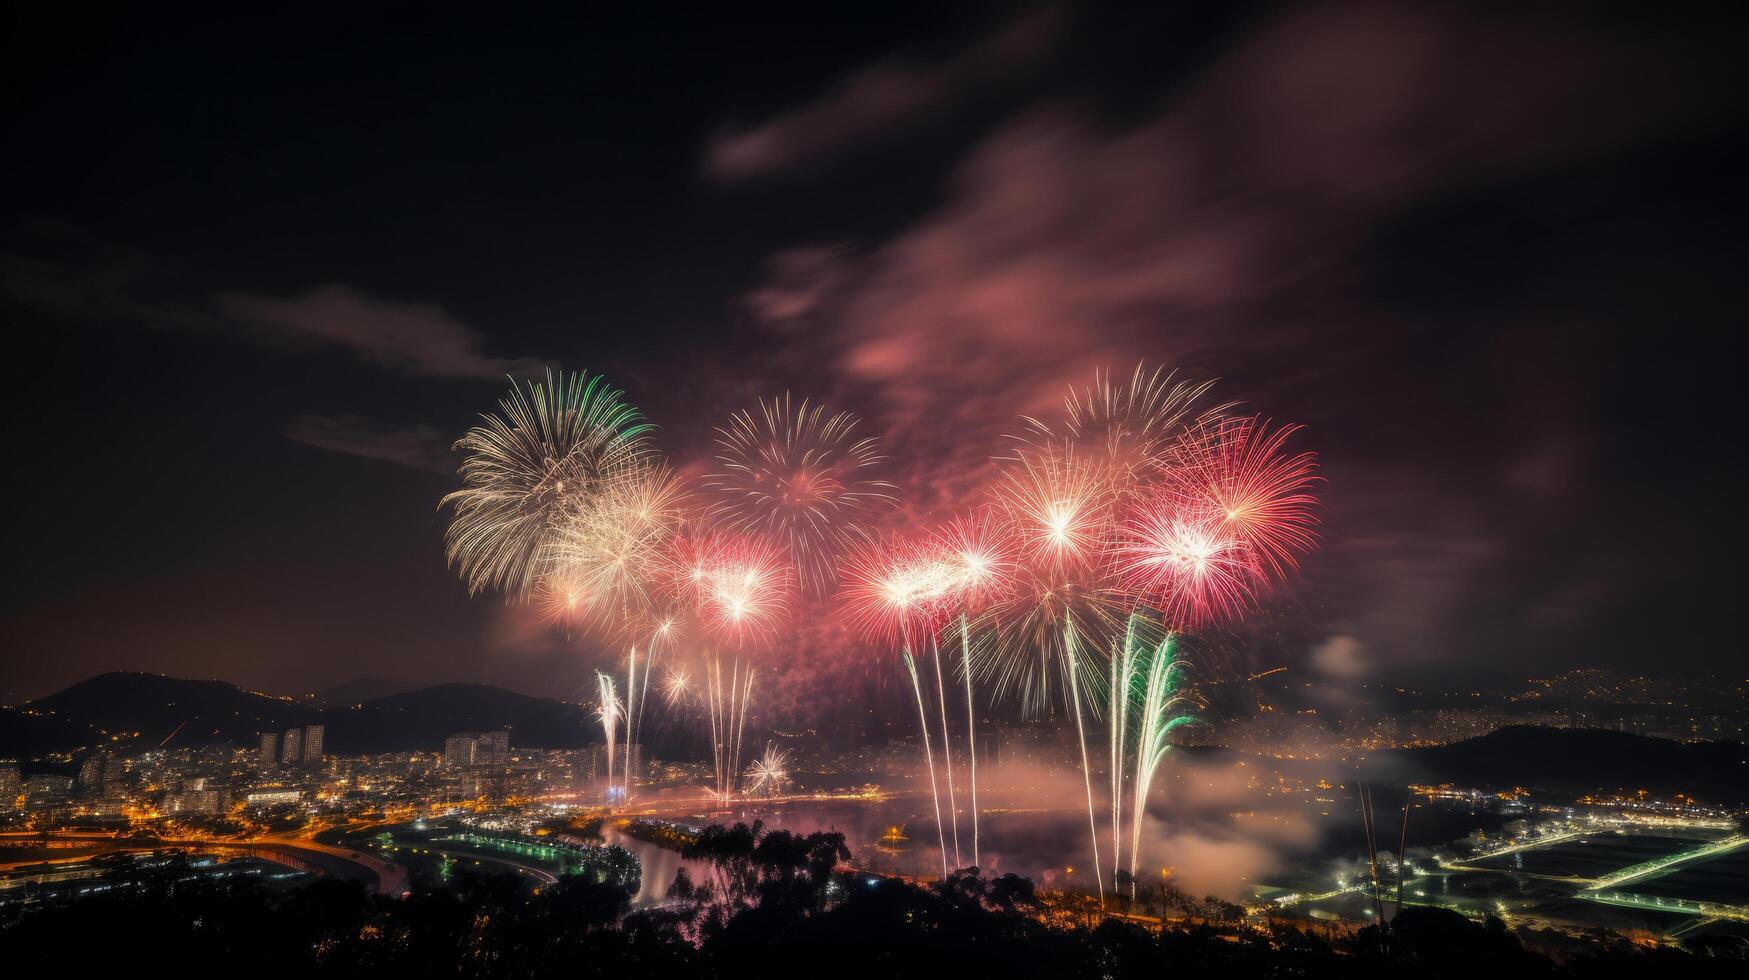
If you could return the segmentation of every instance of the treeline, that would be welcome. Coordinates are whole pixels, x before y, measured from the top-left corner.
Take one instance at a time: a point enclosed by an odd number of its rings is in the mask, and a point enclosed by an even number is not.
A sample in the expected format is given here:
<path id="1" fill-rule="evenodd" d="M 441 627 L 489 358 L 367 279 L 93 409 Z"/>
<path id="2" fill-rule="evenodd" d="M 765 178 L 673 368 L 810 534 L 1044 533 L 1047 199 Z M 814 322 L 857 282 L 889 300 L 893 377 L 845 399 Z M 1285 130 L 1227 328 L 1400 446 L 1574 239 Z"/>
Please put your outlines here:
<path id="1" fill-rule="evenodd" d="M 1091 928 L 1067 924 L 1043 905 L 1029 881 L 1011 875 L 987 879 L 970 870 L 928 887 L 846 872 L 842 835 L 769 832 L 757 825 L 705 830 L 685 853 L 698 875 L 677 875 L 666 904 L 633 910 L 634 885 L 577 875 L 533 891 L 521 879 L 460 874 L 446 882 L 422 876 L 404 901 L 369 895 L 356 885 L 325 880 L 278 894 L 255 883 L 197 878 L 175 862 L 140 867 L 127 886 L 82 898 L 0 910 L 0 958 L 10 975 L 85 974 L 115 968 L 256 976 L 569 977 L 584 976 L 709 978 L 742 976 L 1050 978 L 1200 976 L 1265 977 L 1605 977 L 1633 970 L 1644 976 L 1739 976 L 1744 966 L 1741 944 L 1714 941 L 1689 952 L 1599 940 L 1587 954 L 1560 964 L 1526 950 L 1497 920 L 1479 926 L 1443 909 L 1408 909 L 1386 934 L 1373 927 L 1334 942 L 1285 926 L 1262 930 L 1234 925 L 1165 929 L 1111 919 Z"/>

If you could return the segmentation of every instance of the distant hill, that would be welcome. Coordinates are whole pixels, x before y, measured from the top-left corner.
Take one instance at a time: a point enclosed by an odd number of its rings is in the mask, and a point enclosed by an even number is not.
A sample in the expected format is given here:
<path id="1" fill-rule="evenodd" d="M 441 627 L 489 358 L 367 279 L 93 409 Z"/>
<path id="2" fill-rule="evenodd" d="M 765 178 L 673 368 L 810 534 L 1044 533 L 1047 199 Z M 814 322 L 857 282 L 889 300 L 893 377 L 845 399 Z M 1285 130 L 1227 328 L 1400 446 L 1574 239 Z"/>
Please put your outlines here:
<path id="1" fill-rule="evenodd" d="M 94 744 L 99 741 L 99 737 L 86 725 L 50 714 L 41 713 L 25 707 L 0 707 L 0 759 L 28 759 Z"/>
<path id="2" fill-rule="evenodd" d="M 223 681 L 179 679 L 150 674 L 117 672 L 100 675 L 23 706 L 28 711 L 50 715 L 70 725 L 89 730 L 101 743 L 118 734 L 134 737 L 133 745 L 153 746 L 168 738 L 170 745 L 248 744 L 256 741 L 259 731 L 280 730 L 317 721 L 318 711 L 295 702 L 248 691 Z"/>
<path id="3" fill-rule="evenodd" d="M 378 678 L 364 678 L 343 683 L 305 695 L 303 702 L 319 709 L 344 708 L 418 689 L 419 685 L 409 683 Z"/>
<path id="4" fill-rule="evenodd" d="M 366 693 L 370 685 L 393 685 L 387 681 L 363 681 L 339 687 L 330 708 L 251 692 L 225 682 L 181 679 L 139 673 L 111 673 L 95 677 L 21 707 L 0 709 L 0 757 L 29 758 L 118 742 L 137 752 L 168 740 L 169 746 L 255 745 L 260 733 L 316 723 L 325 724 L 325 750 L 331 754 L 366 754 L 391 751 L 435 751 L 450 733 L 510 728 L 513 746 L 540 748 L 573 748 L 601 737 L 590 711 L 580 706 L 479 685 L 447 684 L 354 701 L 347 692 Z"/>
<path id="5" fill-rule="evenodd" d="M 440 748 L 447 734 L 510 728 L 512 746 L 539 748 L 575 748 L 599 737 L 599 729 L 588 710 L 577 705 L 519 694 L 494 687 L 456 683 L 430 687 L 369 701 L 357 707 L 336 708 L 323 712 L 328 750 L 341 755 L 394 751 L 430 750 Z"/>
<path id="6" fill-rule="evenodd" d="M 1749 804 L 1749 748 L 1737 742 L 1684 743 L 1613 731 L 1556 729 L 1515 725 L 1475 739 L 1443 746 L 1388 753 L 1390 760 L 1404 767 L 1405 772 L 1421 780 L 1500 789 L 1518 786 L 1560 794 L 1646 790 L 1662 797 L 1684 792 L 1708 803 Z"/>

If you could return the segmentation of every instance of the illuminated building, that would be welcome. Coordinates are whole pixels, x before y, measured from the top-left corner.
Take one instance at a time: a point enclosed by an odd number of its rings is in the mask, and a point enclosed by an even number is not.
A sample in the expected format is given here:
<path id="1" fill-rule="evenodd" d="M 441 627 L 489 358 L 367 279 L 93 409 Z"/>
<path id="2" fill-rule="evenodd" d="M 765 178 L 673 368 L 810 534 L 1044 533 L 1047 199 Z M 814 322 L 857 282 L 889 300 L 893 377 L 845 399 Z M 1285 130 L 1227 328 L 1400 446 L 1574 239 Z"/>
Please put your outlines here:
<path id="1" fill-rule="evenodd" d="M 301 791 L 294 789 L 282 789 L 277 788 L 253 791 L 246 796 L 246 803 L 251 806 L 259 806 L 292 803 L 300 802 L 302 795 Z"/>
<path id="2" fill-rule="evenodd" d="M 476 744 L 474 761 L 478 764 L 502 765 L 509 761 L 509 733 L 506 729 L 482 733 L 475 737 Z"/>
<path id="3" fill-rule="evenodd" d="M 458 733 L 446 737 L 444 751 L 444 765 L 451 768 L 478 765 L 504 765 L 510 761 L 509 730 L 497 730 L 481 733 Z"/>
<path id="4" fill-rule="evenodd" d="M 302 729 L 293 728 L 286 731 L 282 738 L 281 762 L 286 765 L 295 765 L 302 762 Z"/>
<path id="5" fill-rule="evenodd" d="M 474 764 L 476 757 L 477 743 L 476 736 L 471 733 L 462 733 L 446 737 L 444 752 L 444 766 L 449 767 L 465 767 Z"/>
<path id="6" fill-rule="evenodd" d="M 276 764 L 278 760 L 279 738 L 276 732 L 263 732 L 260 737 L 260 745 L 258 759 L 262 765 L 271 767 Z"/>
<path id="7" fill-rule="evenodd" d="M 310 725 L 303 728 L 302 749 L 302 761 L 305 766 L 314 768 L 320 766 L 323 755 L 325 730 L 323 725 Z"/>

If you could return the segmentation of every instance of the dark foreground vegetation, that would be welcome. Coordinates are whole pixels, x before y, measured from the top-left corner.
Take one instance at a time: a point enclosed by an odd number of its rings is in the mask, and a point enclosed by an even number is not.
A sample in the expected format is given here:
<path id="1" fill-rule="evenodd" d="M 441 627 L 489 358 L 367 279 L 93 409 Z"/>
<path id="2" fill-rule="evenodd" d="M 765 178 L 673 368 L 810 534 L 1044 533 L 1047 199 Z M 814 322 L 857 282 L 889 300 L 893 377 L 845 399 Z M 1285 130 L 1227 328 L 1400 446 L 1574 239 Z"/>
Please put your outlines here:
<path id="1" fill-rule="evenodd" d="M 144 866 L 123 886 L 77 899 L 11 906 L 0 912 L 0 959 L 10 976 L 95 975 L 99 969 L 170 970 L 179 975 L 442 977 L 738 977 L 742 976 L 1048 978 L 1113 977 L 1465 977 L 1741 976 L 1744 950 L 1733 942 L 1703 942 L 1688 951 L 1600 939 L 1561 964 L 1528 951 L 1497 920 L 1478 925 L 1441 909 L 1406 909 L 1384 934 L 1374 927 L 1331 941 L 1286 925 L 1155 926 L 1111 920 L 1090 929 L 1043 902 L 1026 879 L 962 873 L 929 888 L 847 872 L 841 835 L 764 832 L 756 827 L 711 828 L 685 847 L 700 880 L 681 872 L 662 907 L 633 910 L 626 884 L 575 874 L 541 890 L 512 877 L 416 875 L 414 893 L 404 900 L 372 896 L 355 884 L 324 880 L 284 893 L 246 882 L 194 878 L 176 862 Z"/>

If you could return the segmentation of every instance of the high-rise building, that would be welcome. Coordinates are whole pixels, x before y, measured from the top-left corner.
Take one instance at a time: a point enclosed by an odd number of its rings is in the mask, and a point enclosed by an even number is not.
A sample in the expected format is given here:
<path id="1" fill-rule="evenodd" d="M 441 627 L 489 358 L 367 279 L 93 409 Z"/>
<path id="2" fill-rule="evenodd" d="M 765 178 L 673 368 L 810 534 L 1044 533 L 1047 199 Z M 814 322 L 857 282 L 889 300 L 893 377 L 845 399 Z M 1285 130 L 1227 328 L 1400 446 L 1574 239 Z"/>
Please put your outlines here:
<path id="1" fill-rule="evenodd" d="M 444 752 L 444 766 L 449 767 L 464 767 L 473 765 L 476 760 L 477 736 L 472 733 L 459 733 L 446 738 Z"/>
<path id="2" fill-rule="evenodd" d="M 476 737 L 475 762 L 479 764 L 502 765 L 509 762 L 509 730 L 497 730 L 482 733 Z"/>
<path id="3" fill-rule="evenodd" d="M 271 732 L 263 732 L 260 737 L 260 744 L 258 760 L 262 765 L 271 766 L 277 764 L 279 756 L 279 737 L 277 733 Z"/>
<path id="4" fill-rule="evenodd" d="M 302 729 L 294 728 L 285 731 L 282 738 L 282 745 L 281 760 L 284 765 L 296 765 L 302 763 Z"/>
<path id="5" fill-rule="evenodd" d="M 0 765 L 0 813 L 15 809 L 19 804 L 19 799 L 22 795 L 22 781 L 20 769 L 14 765 Z"/>
<path id="6" fill-rule="evenodd" d="M 325 730 L 323 725 L 310 725 L 303 728 L 302 761 L 305 766 L 315 768 L 320 766 L 323 755 Z"/>

